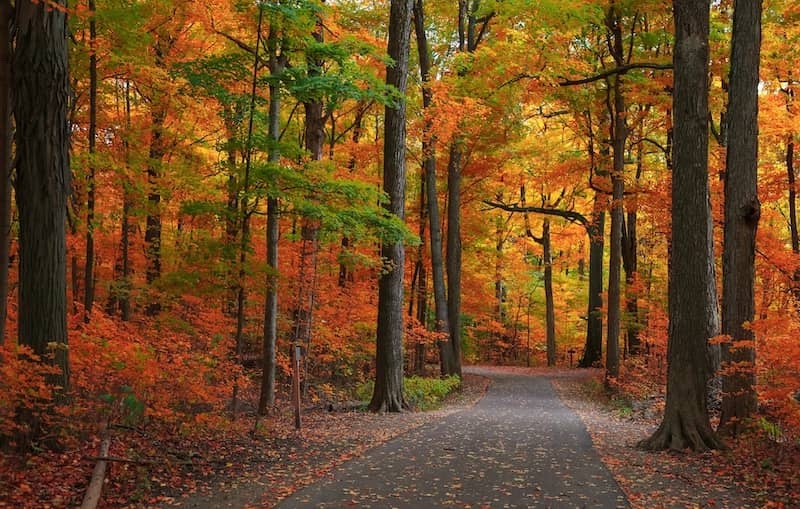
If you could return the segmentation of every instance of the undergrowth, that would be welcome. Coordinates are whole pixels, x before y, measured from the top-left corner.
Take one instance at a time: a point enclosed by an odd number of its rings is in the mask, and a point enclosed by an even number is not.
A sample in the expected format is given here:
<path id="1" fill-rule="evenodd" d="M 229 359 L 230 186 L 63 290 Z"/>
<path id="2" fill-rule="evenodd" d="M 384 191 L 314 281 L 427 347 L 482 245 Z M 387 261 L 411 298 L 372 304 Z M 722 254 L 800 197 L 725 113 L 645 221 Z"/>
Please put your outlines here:
<path id="1" fill-rule="evenodd" d="M 442 378 L 432 378 L 413 376 L 404 378 L 404 397 L 407 404 L 412 408 L 424 411 L 437 408 L 442 402 L 446 396 L 460 388 L 461 382 L 458 376 L 452 375 Z M 367 381 L 356 388 L 355 395 L 360 401 L 369 402 L 374 389 L 374 381 Z"/>

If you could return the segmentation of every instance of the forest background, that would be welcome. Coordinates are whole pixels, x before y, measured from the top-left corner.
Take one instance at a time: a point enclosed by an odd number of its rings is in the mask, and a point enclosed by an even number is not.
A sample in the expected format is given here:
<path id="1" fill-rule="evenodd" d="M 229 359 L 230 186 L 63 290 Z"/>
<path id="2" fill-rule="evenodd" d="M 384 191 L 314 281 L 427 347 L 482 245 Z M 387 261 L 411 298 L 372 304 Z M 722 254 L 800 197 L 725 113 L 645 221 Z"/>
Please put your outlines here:
<path id="1" fill-rule="evenodd" d="M 332 402 L 375 376 L 379 282 L 399 273 L 383 247 L 405 243 L 404 282 L 403 357 L 406 374 L 461 374 L 461 362 L 527 365 L 604 366 L 607 388 L 638 400 L 662 391 L 667 373 L 669 239 L 671 230 L 673 2 L 646 0 L 552 2 L 416 1 L 407 88 L 387 85 L 388 2 L 204 2 L 93 0 L 68 6 L 51 0 L 41 5 L 67 16 L 71 191 L 66 207 L 66 341 L 17 341 L 24 312 L 17 298 L 21 207 L 11 206 L 1 219 L 10 233 L 8 278 L 0 286 L 7 315 L 0 338 L 0 431 L 5 447 L 65 448 L 101 435 L 110 421 L 188 434 L 232 427 L 242 415 L 257 421 L 288 401 L 293 345 L 302 345 L 303 395 L 306 402 Z M 758 125 L 760 218 L 756 244 L 754 317 L 745 326 L 754 336 L 755 363 L 723 363 L 723 369 L 744 371 L 757 380 L 757 408 L 751 423 L 777 440 L 795 443 L 800 435 L 800 316 L 800 244 L 796 208 L 795 142 L 800 128 L 794 103 L 800 8 L 789 0 L 763 2 Z M 720 295 L 721 291 L 726 153 L 738 141 L 727 132 L 733 2 L 723 1 L 711 5 L 708 154 Z M 383 189 L 386 112 L 400 104 L 406 107 L 405 197 L 401 204 Z M 0 190 L 8 204 L 21 183 L 10 171 Z M 19 33 L 13 23 L 4 38 L 13 59 Z M 373 401 L 375 409 L 399 410 L 402 400 Z M 9 142 L 9 161 L 20 160 L 21 145 Z M 19 7 L 3 0 L 4 17 Z"/>

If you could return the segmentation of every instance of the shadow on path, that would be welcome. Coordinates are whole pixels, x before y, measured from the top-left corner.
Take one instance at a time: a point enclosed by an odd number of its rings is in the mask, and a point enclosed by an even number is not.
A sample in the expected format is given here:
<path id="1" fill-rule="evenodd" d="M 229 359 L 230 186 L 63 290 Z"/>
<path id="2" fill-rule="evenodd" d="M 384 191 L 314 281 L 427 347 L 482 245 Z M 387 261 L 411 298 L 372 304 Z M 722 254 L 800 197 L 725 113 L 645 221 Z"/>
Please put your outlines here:
<path id="1" fill-rule="evenodd" d="M 282 509 L 305 508 L 424 508 L 428 507 L 495 508 L 525 507 L 544 508 L 629 508 L 624 495 L 592 447 L 591 439 L 578 416 L 560 401 L 546 377 L 503 373 L 486 368 L 469 368 L 470 372 L 490 377 L 493 382 L 485 397 L 474 407 L 449 416 L 434 424 L 418 428 L 367 452 L 363 457 L 349 462 L 314 484 L 297 492 L 277 506 Z"/>

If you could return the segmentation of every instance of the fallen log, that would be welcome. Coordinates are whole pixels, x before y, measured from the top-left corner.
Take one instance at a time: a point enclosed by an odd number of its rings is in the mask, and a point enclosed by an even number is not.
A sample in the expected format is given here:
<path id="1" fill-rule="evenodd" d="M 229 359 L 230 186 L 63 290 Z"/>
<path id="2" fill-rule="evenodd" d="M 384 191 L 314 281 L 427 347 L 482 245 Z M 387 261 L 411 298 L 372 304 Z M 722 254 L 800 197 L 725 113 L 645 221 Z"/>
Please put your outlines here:
<path id="1" fill-rule="evenodd" d="M 101 442 L 99 456 L 94 468 L 91 479 L 86 491 L 81 505 L 81 509 L 95 509 L 99 503 L 102 492 L 102 488 L 104 483 L 107 466 L 107 457 L 109 453 L 111 439 L 107 435 Z"/>

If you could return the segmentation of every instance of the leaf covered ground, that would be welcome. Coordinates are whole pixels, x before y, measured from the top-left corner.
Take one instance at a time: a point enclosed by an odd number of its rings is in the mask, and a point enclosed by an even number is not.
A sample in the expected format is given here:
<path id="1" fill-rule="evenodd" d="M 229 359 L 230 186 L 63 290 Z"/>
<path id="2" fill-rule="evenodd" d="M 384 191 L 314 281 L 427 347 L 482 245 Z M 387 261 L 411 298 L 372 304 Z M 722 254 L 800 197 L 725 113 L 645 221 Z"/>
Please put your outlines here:
<path id="1" fill-rule="evenodd" d="M 659 403 L 664 404 L 659 398 L 629 406 L 602 399 L 597 388 L 602 384 L 600 371 L 582 370 L 553 376 L 552 381 L 562 400 L 579 414 L 591 435 L 595 447 L 626 493 L 633 507 L 647 509 L 682 507 L 727 507 L 731 508 L 754 507 L 788 508 L 800 507 L 800 443 L 787 440 L 778 443 L 762 433 L 754 433 L 735 440 L 727 440 L 730 451 L 713 451 L 705 453 L 647 452 L 636 449 L 635 444 L 652 433 L 660 422 Z"/>
<path id="2" fill-rule="evenodd" d="M 305 410 L 302 431 L 293 430 L 293 416 L 289 410 L 262 421 L 257 433 L 252 433 L 253 417 L 244 413 L 233 423 L 223 420 L 205 432 L 186 435 L 165 429 L 112 429 L 111 465 L 104 488 L 101 507 L 271 507 L 297 489 L 314 482 L 349 459 L 359 456 L 367 449 L 424 424 L 430 423 L 475 403 L 486 390 L 488 379 L 467 374 L 462 392 L 450 397 L 441 409 L 429 412 L 408 412 L 398 415 L 379 415 L 344 409 L 329 410 L 323 405 Z M 513 368 L 493 368 L 542 375 L 550 379 L 563 401 L 579 415 L 592 436 L 592 442 L 635 508 L 694 507 L 800 507 L 800 447 L 790 440 L 777 441 L 762 432 L 730 443 L 731 451 L 700 454 L 682 453 L 650 453 L 635 449 L 634 443 L 650 434 L 659 421 L 658 405 L 623 407 L 602 399 L 598 386 L 599 371 Z M 79 506 L 97 455 L 98 438 L 63 452 L 41 452 L 23 459 L 10 455 L 0 456 L 0 508 L 57 508 Z"/>

